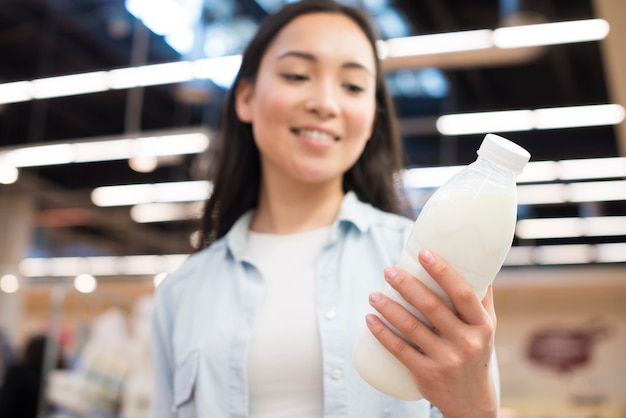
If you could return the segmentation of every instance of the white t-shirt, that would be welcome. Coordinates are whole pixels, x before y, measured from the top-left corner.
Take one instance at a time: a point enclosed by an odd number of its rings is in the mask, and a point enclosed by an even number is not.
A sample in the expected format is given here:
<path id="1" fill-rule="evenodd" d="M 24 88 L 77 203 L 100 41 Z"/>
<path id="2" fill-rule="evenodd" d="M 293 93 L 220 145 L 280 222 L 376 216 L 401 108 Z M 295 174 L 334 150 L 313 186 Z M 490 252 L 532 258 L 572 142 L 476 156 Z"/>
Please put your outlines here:
<path id="1" fill-rule="evenodd" d="M 323 416 L 323 401 L 322 364 L 320 340 L 315 311 L 315 268 L 322 248 L 329 242 L 330 227 L 294 234 L 278 235 L 250 232 L 248 239 L 248 251 L 253 262 L 260 271 L 265 281 L 265 290 L 261 307 L 248 355 L 248 371 L 251 418 L 294 418 L 319 418 Z"/>

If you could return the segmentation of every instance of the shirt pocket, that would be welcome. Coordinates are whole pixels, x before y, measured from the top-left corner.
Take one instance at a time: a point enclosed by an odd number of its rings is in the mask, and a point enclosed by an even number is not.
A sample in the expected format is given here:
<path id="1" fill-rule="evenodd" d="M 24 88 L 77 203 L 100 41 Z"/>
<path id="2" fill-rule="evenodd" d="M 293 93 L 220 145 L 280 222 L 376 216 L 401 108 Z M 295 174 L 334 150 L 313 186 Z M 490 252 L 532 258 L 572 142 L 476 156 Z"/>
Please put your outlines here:
<path id="1" fill-rule="evenodd" d="M 191 351 L 185 358 L 176 368 L 174 376 L 174 404 L 172 408 L 177 417 L 182 418 L 190 418 L 196 416 L 195 412 L 196 408 L 195 401 L 195 388 L 199 365 L 198 360 L 199 355 L 198 351 Z"/>

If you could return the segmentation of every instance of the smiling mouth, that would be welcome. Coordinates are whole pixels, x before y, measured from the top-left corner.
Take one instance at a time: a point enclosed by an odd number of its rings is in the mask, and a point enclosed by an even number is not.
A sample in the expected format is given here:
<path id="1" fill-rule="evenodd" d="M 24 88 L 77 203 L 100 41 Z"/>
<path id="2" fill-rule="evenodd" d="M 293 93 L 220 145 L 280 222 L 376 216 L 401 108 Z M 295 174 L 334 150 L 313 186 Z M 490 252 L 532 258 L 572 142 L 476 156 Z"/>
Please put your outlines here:
<path id="1" fill-rule="evenodd" d="M 334 136 L 330 134 L 316 130 L 304 129 L 291 129 L 295 134 L 307 137 L 315 141 L 322 142 L 336 142 L 340 139 L 338 136 Z"/>

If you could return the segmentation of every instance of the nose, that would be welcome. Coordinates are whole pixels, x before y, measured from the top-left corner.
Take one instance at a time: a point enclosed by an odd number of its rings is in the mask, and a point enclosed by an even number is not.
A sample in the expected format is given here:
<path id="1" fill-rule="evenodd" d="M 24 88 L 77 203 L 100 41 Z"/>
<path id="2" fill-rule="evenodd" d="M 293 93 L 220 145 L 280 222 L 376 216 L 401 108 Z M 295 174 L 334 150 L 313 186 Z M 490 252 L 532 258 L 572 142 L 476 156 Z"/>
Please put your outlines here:
<path id="1" fill-rule="evenodd" d="M 309 97 L 306 102 L 306 106 L 307 110 L 314 113 L 323 118 L 330 118 L 338 115 L 340 111 L 340 107 L 337 95 L 337 93 L 334 88 L 330 83 L 320 83 L 312 87 Z"/>

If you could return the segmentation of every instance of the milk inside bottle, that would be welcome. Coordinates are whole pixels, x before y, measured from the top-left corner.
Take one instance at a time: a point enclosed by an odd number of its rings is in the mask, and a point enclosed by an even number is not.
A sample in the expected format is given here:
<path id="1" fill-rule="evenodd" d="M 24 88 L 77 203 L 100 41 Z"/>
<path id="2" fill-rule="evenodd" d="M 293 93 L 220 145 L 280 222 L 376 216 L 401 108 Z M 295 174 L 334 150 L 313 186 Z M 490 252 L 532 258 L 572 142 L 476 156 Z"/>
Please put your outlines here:
<path id="1" fill-rule="evenodd" d="M 417 258 L 420 251 L 426 249 L 433 251 L 441 257 L 470 284 L 477 295 L 482 299 L 490 285 L 501 268 L 512 243 L 517 215 L 516 178 L 530 159 L 530 154 L 520 146 L 500 136 L 487 134 L 477 152 L 478 158 L 439 188 L 425 204 L 415 222 L 407 242 L 399 258 L 398 266 L 424 283 L 454 311 L 454 307 L 447 295 L 422 267 Z M 370 385 L 387 394 L 400 399 L 415 400 L 422 398 L 413 377 L 407 368 L 381 345 L 365 326 L 354 348 L 353 362 L 357 371 Z M 401 298 L 395 290 L 388 286 L 387 295 L 400 303 L 423 322 L 430 325 L 423 315 Z"/>

